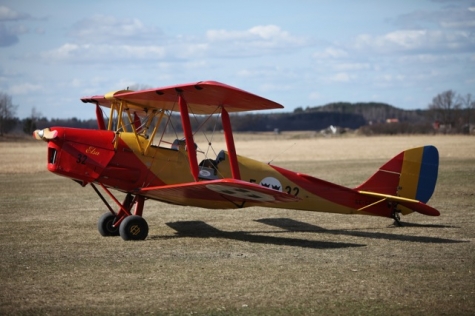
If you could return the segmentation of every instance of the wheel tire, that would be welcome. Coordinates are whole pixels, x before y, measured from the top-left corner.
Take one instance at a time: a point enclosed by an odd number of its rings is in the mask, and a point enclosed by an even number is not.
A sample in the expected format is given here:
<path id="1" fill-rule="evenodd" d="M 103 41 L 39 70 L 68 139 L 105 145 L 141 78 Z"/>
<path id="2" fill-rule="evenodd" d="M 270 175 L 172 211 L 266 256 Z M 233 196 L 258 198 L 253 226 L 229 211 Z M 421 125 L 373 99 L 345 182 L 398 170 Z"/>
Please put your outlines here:
<path id="1" fill-rule="evenodd" d="M 136 215 L 132 215 L 125 218 L 121 223 L 119 229 L 119 233 L 123 240 L 145 240 L 148 235 L 148 225 L 144 218 Z"/>
<path id="2" fill-rule="evenodd" d="M 98 223 L 98 230 L 101 235 L 105 237 L 112 236 L 118 236 L 119 234 L 119 227 L 113 227 L 113 224 L 116 218 L 116 216 L 110 213 L 105 213 L 99 218 Z"/>

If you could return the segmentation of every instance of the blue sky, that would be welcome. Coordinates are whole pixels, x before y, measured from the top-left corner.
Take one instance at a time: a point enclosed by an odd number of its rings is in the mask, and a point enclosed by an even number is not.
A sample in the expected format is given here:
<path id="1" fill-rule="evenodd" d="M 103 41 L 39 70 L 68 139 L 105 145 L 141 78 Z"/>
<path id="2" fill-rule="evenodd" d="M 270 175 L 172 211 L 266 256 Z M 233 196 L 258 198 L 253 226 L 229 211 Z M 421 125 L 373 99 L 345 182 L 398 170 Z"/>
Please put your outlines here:
<path id="1" fill-rule="evenodd" d="M 130 86 L 155 87 L 205 80 L 215 80 L 246 90 L 283 104 L 288 112 L 298 107 L 316 106 L 332 102 L 380 101 L 405 109 L 424 109 L 438 93 L 451 89 L 463 95 L 475 93 L 475 0 L 445 0 L 353 1 L 349 0 L 239 1 L 115 1 L 107 0 L 51 1 L 0 0 L 0 90 L 12 96 L 13 103 L 18 105 L 17 116 L 23 118 L 30 115 L 33 108 L 48 118 L 94 118 L 94 107 L 79 100 L 83 96 L 102 94 Z"/>

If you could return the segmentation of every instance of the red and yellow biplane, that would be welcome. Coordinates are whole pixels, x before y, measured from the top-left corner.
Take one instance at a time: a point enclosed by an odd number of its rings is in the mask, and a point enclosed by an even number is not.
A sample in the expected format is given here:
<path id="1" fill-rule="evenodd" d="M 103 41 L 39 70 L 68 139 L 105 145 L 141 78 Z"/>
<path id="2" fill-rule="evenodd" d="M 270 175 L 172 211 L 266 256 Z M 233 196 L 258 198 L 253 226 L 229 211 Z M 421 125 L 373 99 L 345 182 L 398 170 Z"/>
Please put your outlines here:
<path id="1" fill-rule="evenodd" d="M 111 92 L 104 95 L 81 98 L 82 102 L 95 104 L 98 128 L 94 130 L 54 127 L 34 131 L 34 138 L 48 142 L 47 165 L 49 171 L 72 179 L 84 186 L 90 185 L 110 210 L 98 220 L 98 230 L 102 236 L 120 236 L 125 240 L 144 240 L 148 234 L 148 224 L 142 216 L 145 200 L 150 199 L 178 205 L 218 209 L 241 208 L 255 206 L 348 214 L 372 215 L 392 218 L 400 225 L 400 215 L 415 212 L 438 217 L 439 211 L 425 204 L 433 194 L 438 174 L 438 151 L 433 145 L 406 150 L 385 163 L 373 176 L 356 188 L 348 188 L 304 174 L 290 171 L 273 165 L 237 155 L 231 126 L 229 113 L 284 108 L 280 104 L 225 84 L 211 81 L 193 83 L 136 91 L 124 90 Z M 213 117 L 221 123 L 227 148 L 210 157 L 194 142 L 195 131 L 189 118 L 194 116 L 209 118 Z M 110 190 L 112 189 L 127 193 L 121 203 Z M 101 192 L 105 192 L 118 206 L 116 212 Z M 180 138 L 169 130 L 177 129 L 177 117 L 181 126 Z M 109 118 L 104 118 L 103 108 L 109 108 Z M 206 146 L 212 146 L 210 140 Z"/>

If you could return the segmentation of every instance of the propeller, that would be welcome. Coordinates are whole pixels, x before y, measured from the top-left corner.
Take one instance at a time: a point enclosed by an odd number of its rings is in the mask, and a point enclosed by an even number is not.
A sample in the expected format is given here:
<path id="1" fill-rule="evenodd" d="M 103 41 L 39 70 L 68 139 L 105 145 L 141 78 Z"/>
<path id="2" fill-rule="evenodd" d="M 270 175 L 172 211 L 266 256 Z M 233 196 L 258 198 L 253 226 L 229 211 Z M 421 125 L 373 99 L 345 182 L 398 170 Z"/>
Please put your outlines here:
<path id="1" fill-rule="evenodd" d="M 51 140 L 57 137 L 58 133 L 57 131 L 52 131 L 48 128 L 46 128 L 42 130 L 35 130 L 33 133 L 33 137 L 38 140 Z"/>

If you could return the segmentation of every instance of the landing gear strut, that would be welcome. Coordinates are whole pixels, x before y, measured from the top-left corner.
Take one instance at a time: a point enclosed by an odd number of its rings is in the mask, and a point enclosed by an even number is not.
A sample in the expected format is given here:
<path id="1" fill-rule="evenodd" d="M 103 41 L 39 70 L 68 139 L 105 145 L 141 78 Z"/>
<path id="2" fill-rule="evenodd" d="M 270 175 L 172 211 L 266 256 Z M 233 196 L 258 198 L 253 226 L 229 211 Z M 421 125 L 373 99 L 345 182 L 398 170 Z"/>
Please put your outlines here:
<path id="1" fill-rule="evenodd" d="M 394 224 L 397 226 L 401 227 L 403 226 L 400 220 L 400 216 L 399 213 L 400 213 L 395 207 L 392 212 L 392 215 L 391 216 L 394 220 Z"/>
<path id="2" fill-rule="evenodd" d="M 104 190 L 114 201 L 119 207 L 119 211 L 116 213 L 109 204 L 93 183 L 90 184 L 110 211 L 110 212 L 103 214 L 98 221 L 98 231 L 103 236 L 121 236 L 123 240 L 144 240 L 148 235 L 148 224 L 142 216 L 145 197 L 139 195 L 133 195 L 129 192 L 121 204 L 106 187 L 100 184 Z M 135 209 L 132 214 L 131 209 L 135 204 Z"/>

